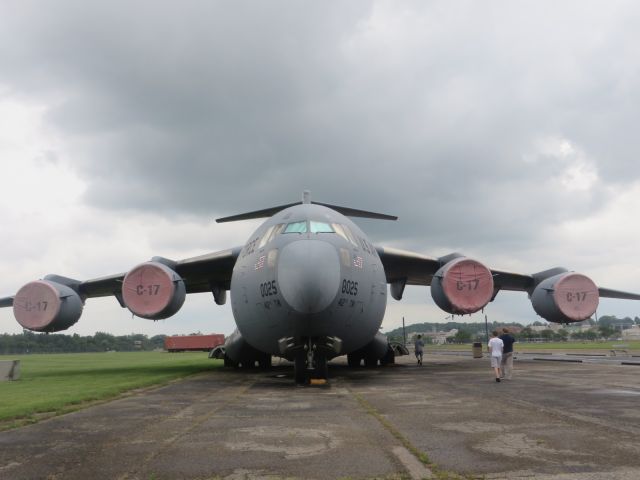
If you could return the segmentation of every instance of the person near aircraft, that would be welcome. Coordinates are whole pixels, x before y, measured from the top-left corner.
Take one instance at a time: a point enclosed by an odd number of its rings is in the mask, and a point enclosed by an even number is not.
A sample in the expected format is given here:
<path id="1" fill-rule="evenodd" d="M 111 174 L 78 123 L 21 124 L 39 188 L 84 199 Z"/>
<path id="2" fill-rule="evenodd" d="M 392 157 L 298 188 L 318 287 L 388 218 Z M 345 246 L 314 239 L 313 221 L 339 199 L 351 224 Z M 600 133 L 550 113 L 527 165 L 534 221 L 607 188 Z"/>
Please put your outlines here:
<path id="1" fill-rule="evenodd" d="M 500 370 L 502 354 L 504 345 L 502 340 L 498 336 L 498 331 L 494 330 L 492 333 L 492 337 L 488 343 L 491 359 L 491 366 L 494 370 L 495 376 L 495 381 L 500 383 Z"/>
<path id="2" fill-rule="evenodd" d="M 420 367 L 422 364 L 423 355 L 424 347 L 424 343 L 422 339 L 422 335 L 417 335 L 417 338 L 415 342 L 415 354 L 417 361 L 417 363 Z"/>
<path id="3" fill-rule="evenodd" d="M 499 337 L 503 342 L 503 349 L 501 363 L 501 377 L 510 381 L 512 377 L 513 363 L 513 345 L 516 341 L 514 337 L 510 333 L 508 328 L 503 328 L 502 330 L 503 334 Z"/>

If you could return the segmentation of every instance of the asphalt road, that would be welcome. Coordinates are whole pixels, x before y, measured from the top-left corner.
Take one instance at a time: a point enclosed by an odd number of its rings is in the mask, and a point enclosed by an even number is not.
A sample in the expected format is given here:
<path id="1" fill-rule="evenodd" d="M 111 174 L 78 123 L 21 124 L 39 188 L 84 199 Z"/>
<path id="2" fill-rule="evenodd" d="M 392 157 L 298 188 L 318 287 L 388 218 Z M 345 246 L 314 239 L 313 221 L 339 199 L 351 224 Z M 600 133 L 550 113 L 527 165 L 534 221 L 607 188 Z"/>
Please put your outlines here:
<path id="1" fill-rule="evenodd" d="M 330 387 L 294 387 L 290 367 L 280 366 L 268 372 L 219 371 L 203 374 L 163 387 L 149 390 L 34 425 L 0 433 L 0 479 L 248 479 L 419 478 L 437 474 L 442 478 L 530 479 L 640 479 L 640 366 L 527 360 L 516 359 L 513 381 L 494 382 L 487 359 L 426 355 L 424 367 L 418 367 L 405 357 L 399 365 L 376 369 L 348 369 L 344 364 L 332 365 Z M 431 463 L 427 466 L 416 458 L 423 453 Z"/>

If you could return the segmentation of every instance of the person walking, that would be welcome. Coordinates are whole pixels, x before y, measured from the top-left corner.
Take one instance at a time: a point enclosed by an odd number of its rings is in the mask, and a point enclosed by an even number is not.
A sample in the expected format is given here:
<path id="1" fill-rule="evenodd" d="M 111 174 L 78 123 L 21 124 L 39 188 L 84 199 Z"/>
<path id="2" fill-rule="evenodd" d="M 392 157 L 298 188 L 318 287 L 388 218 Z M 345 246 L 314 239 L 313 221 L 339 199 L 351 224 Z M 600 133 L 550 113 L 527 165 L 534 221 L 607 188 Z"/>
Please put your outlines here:
<path id="1" fill-rule="evenodd" d="M 492 333 L 492 338 L 489 340 L 488 345 L 491 357 L 491 366 L 494 370 L 495 376 L 495 381 L 500 383 L 500 370 L 503 347 L 504 345 L 502 340 L 498 336 L 498 331 L 494 330 Z"/>
<path id="2" fill-rule="evenodd" d="M 509 328 L 503 328 L 502 330 L 503 334 L 499 337 L 503 342 L 503 351 L 501 361 L 501 377 L 510 381 L 512 377 L 513 363 L 513 345 L 516 340 L 510 333 Z"/>
<path id="3" fill-rule="evenodd" d="M 422 335 L 417 335 L 417 338 L 414 345 L 415 347 L 415 351 L 414 351 L 417 361 L 418 365 L 421 366 L 423 357 L 424 343 L 422 339 Z"/>

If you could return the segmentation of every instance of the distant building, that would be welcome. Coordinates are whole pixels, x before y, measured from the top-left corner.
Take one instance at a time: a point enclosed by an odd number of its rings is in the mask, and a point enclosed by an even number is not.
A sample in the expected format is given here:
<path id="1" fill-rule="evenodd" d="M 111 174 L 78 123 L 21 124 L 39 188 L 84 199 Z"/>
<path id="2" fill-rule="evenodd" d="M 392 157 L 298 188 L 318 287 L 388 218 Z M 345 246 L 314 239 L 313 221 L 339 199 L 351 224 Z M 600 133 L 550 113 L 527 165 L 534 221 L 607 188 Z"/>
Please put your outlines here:
<path id="1" fill-rule="evenodd" d="M 566 326 L 558 323 L 552 323 L 554 324 L 549 324 L 538 326 L 530 326 L 531 331 L 540 332 L 546 330 L 552 330 L 553 332 L 557 332 L 562 329 Z"/>
<path id="2" fill-rule="evenodd" d="M 518 334 L 522 331 L 523 327 L 517 326 L 508 325 L 508 326 L 499 328 L 498 330 L 501 331 L 502 329 L 503 328 L 507 328 L 511 334 Z"/>
<path id="3" fill-rule="evenodd" d="M 639 325 L 635 325 L 631 327 L 622 331 L 622 338 L 625 340 L 640 340 L 640 327 Z"/>
<path id="4" fill-rule="evenodd" d="M 438 332 L 418 332 L 414 333 L 409 336 L 409 341 L 413 343 L 416 339 L 418 334 L 423 336 L 425 343 L 440 344 L 445 344 L 447 338 L 455 335 L 458 331 L 457 329 L 453 329 L 447 332 L 442 331 Z"/>

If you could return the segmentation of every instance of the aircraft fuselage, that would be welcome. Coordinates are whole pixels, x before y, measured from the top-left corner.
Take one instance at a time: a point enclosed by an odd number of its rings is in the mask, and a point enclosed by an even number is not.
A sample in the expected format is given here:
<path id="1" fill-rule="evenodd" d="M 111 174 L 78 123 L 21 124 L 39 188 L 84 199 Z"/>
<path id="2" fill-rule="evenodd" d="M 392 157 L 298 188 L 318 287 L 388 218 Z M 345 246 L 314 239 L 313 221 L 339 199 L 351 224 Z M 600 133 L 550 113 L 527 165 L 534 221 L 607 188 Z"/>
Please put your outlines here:
<path id="1" fill-rule="evenodd" d="M 301 345 L 311 339 L 334 337 L 341 341 L 340 355 L 359 349 L 372 340 L 381 326 L 386 306 L 387 287 L 384 269 L 376 250 L 359 227 L 342 214 L 323 206 L 304 204 L 288 208 L 276 214 L 264 223 L 253 233 L 240 253 L 232 273 L 230 293 L 233 313 L 240 333 L 249 344 L 264 352 L 276 355 L 283 354 L 279 342 L 284 338 L 293 338 L 296 344 Z"/>

